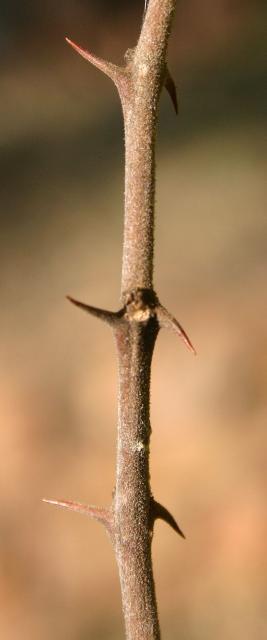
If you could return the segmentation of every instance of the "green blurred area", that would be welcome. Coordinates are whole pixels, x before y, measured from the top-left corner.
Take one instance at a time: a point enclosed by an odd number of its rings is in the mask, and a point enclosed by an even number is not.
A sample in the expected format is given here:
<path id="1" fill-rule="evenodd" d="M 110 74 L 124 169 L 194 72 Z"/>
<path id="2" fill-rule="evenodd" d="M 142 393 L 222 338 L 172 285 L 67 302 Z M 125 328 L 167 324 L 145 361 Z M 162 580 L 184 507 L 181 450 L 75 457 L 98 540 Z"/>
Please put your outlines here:
<path id="1" fill-rule="evenodd" d="M 0 258 L 1 323 L 0 362 L 0 443 L 2 458 L 0 470 L 0 631 L 5 640 L 94 640 L 123 638 L 118 577 L 110 543 L 99 526 L 76 515 L 54 511 L 40 502 L 43 496 L 108 505 L 114 483 L 116 444 L 116 361 L 114 345 L 107 329 L 70 307 L 63 297 L 68 293 L 97 306 L 116 309 L 119 305 L 121 248 L 123 224 L 123 128 L 119 102 L 112 84 L 65 45 L 64 34 L 104 57 L 120 62 L 126 49 L 136 42 L 143 8 L 141 3 L 67 1 L 55 4 L 51 0 L 43 3 L 0 3 L 1 90 L 0 115 L 1 207 Z M 266 605 L 266 425 L 267 342 L 266 303 L 266 174 L 263 32 L 265 4 L 234 0 L 181 0 L 178 4 L 168 63 L 177 82 L 180 110 L 176 120 L 167 93 L 162 94 L 157 152 L 157 215 L 155 265 L 155 287 L 161 299 L 185 326 L 199 354 L 193 359 L 172 335 L 161 334 L 155 354 L 152 381 L 152 486 L 155 497 L 171 510 L 188 537 L 183 543 L 163 524 L 157 525 L 152 546 L 163 640 L 263 640 L 267 634 Z"/>

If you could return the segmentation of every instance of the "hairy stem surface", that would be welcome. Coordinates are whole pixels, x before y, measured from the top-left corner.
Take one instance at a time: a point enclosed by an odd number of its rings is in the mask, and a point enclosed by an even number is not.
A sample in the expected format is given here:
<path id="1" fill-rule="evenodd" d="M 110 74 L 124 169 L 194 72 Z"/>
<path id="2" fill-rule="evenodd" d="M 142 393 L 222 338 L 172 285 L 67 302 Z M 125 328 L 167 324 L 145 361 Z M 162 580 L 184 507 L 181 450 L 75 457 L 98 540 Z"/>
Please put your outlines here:
<path id="1" fill-rule="evenodd" d="M 126 635 L 127 640 L 159 640 L 160 635 L 151 558 L 151 545 L 154 523 L 157 518 L 164 519 L 179 535 L 185 536 L 168 510 L 153 499 L 150 487 L 149 462 L 149 447 L 151 430 L 149 413 L 150 403 L 150 373 L 153 350 L 158 332 L 161 327 L 171 328 L 180 336 L 190 350 L 194 351 L 192 344 L 180 324 L 159 302 L 153 288 L 154 201 L 155 197 L 155 141 L 158 107 L 161 89 L 165 84 L 177 112 L 177 103 L 175 86 L 166 66 L 166 49 L 176 2 L 172 0 L 150 0 L 136 48 L 127 52 L 125 66 L 119 67 L 96 56 L 67 38 L 67 42 L 86 60 L 93 64 L 113 80 L 119 92 L 123 111 L 125 135 L 125 212 L 121 288 L 122 308 L 116 312 L 104 310 L 78 301 L 71 296 L 67 297 L 74 305 L 111 326 L 114 332 L 117 346 L 119 375 L 118 428 L 116 482 L 112 505 L 106 509 L 65 500 L 45 500 L 60 507 L 85 514 L 101 522 L 107 529 L 114 548 L 119 570 Z"/>
<path id="2" fill-rule="evenodd" d="M 153 525 L 151 493 L 149 475 L 149 445 L 151 429 L 149 415 L 150 391 L 150 369 L 153 350 L 159 327 L 155 311 L 156 299 L 153 289 L 154 202 L 155 198 L 155 138 L 159 97 L 164 80 L 166 65 L 165 59 L 167 43 L 175 2 L 171 0 L 150 0 L 139 41 L 134 52 L 129 52 L 127 70 L 128 84 L 121 91 L 125 130 L 125 215 L 121 289 L 123 303 L 127 306 L 123 322 L 119 324 L 115 332 L 117 342 L 119 365 L 119 408 L 116 483 L 114 506 L 114 537 L 115 551 L 119 569 L 127 640 L 158 640 L 160 635 L 151 558 L 151 546 Z"/>
<path id="3" fill-rule="evenodd" d="M 128 54 L 129 59 L 128 68 L 128 90 L 121 93 L 124 117 L 125 133 L 125 206 L 124 238 L 122 268 L 122 293 L 136 287 L 146 288 L 152 288 L 153 284 L 154 207 L 155 191 L 155 137 L 158 105 L 160 93 L 166 72 L 166 51 L 168 38 L 175 5 L 174 0 L 150 0 L 143 26 L 136 49 Z"/>
<path id="4" fill-rule="evenodd" d="M 116 334 L 119 358 L 119 412 L 116 487 L 114 506 L 114 537 L 115 551 L 120 575 L 122 599 L 126 630 L 126 637 L 132 640 L 156 638 L 160 637 L 151 560 L 150 492 L 149 473 L 149 446 L 150 432 L 149 409 L 150 366 L 155 341 L 158 329 L 156 321 L 153 317 L 143 323 L 133 320 L 127 320 L 118 327 Z"/>

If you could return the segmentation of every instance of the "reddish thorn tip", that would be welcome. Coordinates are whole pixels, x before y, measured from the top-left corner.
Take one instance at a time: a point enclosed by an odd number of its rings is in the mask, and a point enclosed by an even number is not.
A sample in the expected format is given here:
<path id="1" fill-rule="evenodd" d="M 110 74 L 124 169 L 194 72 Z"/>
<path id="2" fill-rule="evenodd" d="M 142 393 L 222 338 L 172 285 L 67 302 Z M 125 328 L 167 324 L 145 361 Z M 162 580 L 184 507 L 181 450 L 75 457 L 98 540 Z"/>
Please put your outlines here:
<path id="1" fill-rule="evenodd" d="M 90 52 L 76 44 L 76 43 L 69 38 L 67 37 L 65 37 L 66 42 L 77 52 L 83 57 L 87 59 L 88 60 L 90 60 L 91 55 Z"/>
<path id="2" fill-rule="evenodd" d="M 70 46 L 75 47 L 77 46 L 69 37 L 65 36 L 65 40 Z"/>
<path id="3" fill-rule="evenodd" d="M 186 345 L 193 355 L 197 356 L 197 352 L 196 350 L 189 339 L 187 335 L 183 335 L 183 338 Z"/>

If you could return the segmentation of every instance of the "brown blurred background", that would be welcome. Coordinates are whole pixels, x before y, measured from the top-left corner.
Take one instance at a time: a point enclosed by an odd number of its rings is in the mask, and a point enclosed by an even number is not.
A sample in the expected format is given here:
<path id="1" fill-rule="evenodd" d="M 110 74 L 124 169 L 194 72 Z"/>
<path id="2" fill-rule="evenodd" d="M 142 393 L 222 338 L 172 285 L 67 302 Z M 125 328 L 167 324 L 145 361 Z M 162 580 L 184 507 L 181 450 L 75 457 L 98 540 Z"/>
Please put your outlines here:
<path id="1" fill-rule="evenodd" d="M 0 281 L 1 301 L 0 420 L 0 634 L 4 640 L 123 640 L 123 631 L 117 571 L 110 544 L 101 526 L 78 515 L 58 511 L 41 502 L 42 496 L 108 504 L 114 482 L 116 435 L 116 356 L 110 331 L 69 305 L 63 296 L 68 293 L 92 304 L 117 309 L 119 302 L 123 207 L 123 132 L 119 101 L 111 83 L 65 45 L 65 34 L 101 56 L 120 62 L 126 49 L 135 45 L 143 9 L 143 2 L 74 0 L 33 2 L 0 1 L 0 151 L 1 173 Z M 264 125 L 263 2 L 240 0 L 179 0 L 168 60 L 178 86 L 181 110 L 177 120 L 166 92 L 162 94 L 157 162 L 158 172 L 155 286 L 162 300 L 184 325 L 199 353 L 194 359 L 173 335 L 162 333 L 156 346 L 152 381 L 152 483 L 154 495 L 175 514 L 188 539 L 182 542 L 165 524 L 158 522 L 152 546 L 163 640 L 262 640 L 267 637 L 266 488 L 267 402 L 266 245 Z"/>

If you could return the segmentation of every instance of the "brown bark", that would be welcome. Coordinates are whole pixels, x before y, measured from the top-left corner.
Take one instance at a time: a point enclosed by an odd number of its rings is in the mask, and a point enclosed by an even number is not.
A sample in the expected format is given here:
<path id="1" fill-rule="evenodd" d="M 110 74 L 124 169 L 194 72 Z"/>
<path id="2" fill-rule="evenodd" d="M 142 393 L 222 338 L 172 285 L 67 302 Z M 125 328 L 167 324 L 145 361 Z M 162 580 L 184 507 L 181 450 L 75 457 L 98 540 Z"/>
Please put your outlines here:
<path id="1" fill-rule="evenodd" d="M 103 509 L 66 501 L 50 501 L 59 506 L 85 513 L 102 522 L 110 534 L 118 565 L 127 640 L 158 640 L 160 636 L 151 558 L 151 546 L 154 523 L 157 518 L 162 518 L 184 537 L 173 517 L 165 508 L 154 500 L 151 493 L 149 470 L 149 447 L 151 430 L 149 413 L 150 403 L 150 374 L 153 351 L 158 332 L 161 327 L 171 328 L 178 333 L 190 349 L 194 350 L 182 327 L 159 302 L 153 288 L 154 199 L 155 193 L 155 141 L 158 105 L 161 89 L 165 83 L 177 110 L 175 86 L 166 67 L 166 49 L 176 2 L 172 0 L 150 0 L 136 48 L 127 52 L 125 67 L 118 67 L 97 57 L 68 40 L 72 47 L 111 78 L 117 87 L 122 103 L 125 133 L 125 212 L 121 286 L 122 308 L 117 312 L 102 310 L 69 298 L 75 305 L 112 326 L 115 336 L 118 355 L 119 380 L 116 484 L 111 508 Z"/>

